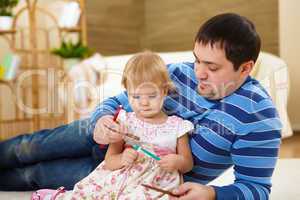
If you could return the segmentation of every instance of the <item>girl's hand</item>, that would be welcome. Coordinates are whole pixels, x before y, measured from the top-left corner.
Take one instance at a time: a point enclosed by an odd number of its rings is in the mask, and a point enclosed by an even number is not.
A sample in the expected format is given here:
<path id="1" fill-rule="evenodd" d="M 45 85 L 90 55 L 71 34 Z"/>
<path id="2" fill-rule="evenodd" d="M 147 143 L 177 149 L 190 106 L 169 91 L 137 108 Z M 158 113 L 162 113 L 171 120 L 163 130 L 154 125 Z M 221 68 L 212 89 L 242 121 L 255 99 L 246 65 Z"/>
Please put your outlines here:
<path id="1" fill-rule="evenodd" d="M 101 144 L 115 143 L 123 140 L 122 133 L 128 132 L 127 131 L 127 129 L 125 125 L 119 124 L 114 121 L 113 120 L 113 116 L 107 115 L 102 117 L 97 121 L 97 122 L 95 126 L 93 137 L 96 143 Z"/>
<path id="2" fill-rule="evenodd" d="M 135 150 L 131 148 L 126 148 L 123 152 L 121 158 L 121 164 L 126 167 L 129 166 L 131 166 L 137 158 L 138 156 L 138 152 Z"/>
<path id="3" fill-rule="evenodd" d="M 160 158 L 162 159 L 158 161 L 159 166 L 163 169 L 169 172 L 175 171 L 178 170 L 178 163 L 183 162 L 184 160 L 182 156 L 177 154 L 169 154 Z"/>

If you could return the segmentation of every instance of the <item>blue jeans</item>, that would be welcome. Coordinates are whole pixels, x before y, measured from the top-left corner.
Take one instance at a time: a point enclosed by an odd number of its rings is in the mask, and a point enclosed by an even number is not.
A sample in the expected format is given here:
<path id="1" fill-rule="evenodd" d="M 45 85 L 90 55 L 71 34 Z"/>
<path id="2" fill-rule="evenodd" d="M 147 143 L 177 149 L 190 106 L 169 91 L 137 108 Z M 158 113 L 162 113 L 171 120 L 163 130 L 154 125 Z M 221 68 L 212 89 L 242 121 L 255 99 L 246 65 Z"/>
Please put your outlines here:
<path id="1" fill-rule="evenodd" d="M 35 190 L 41 188 L 51 188 L 55 189 L 63 185 L 67 189 L 72 189 L 74 184 L 89 174 L 104 158 L 107 149 L 100 149 L 98 145 L 93 140 L 92 135 L 88 130 L 88 119 L 78 121 L 52 129 L 47 129 L 38 131 L 31 134 L 24 134 L 8 140 L 0 142 L 0 190 Z"/>

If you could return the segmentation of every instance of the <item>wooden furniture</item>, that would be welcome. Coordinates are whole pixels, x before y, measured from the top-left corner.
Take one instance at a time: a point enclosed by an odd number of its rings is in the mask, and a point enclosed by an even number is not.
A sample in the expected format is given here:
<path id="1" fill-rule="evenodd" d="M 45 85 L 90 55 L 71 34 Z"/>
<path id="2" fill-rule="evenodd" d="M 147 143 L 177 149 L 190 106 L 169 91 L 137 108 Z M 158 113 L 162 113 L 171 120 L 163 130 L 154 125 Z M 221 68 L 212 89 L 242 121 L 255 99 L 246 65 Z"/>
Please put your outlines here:
<path id="1" fill-rule="evenodd" d="M 8 43 L 12 51 L 21 57 L 21 64 L 19 72 L 15 80 L 11 81 L 0 81 L 0 92 L 2 97 L 0 100 L 0 140 L 6 138 L 11 137 L 20 133 L 30 132 L 44 128 L 50 128 L 66 122 L 67 108 L 60 104 L 58 98 L 58 87 L 60 80 L 64 73 L 62 66 L 62 60 L 58 57 L 51 54 L 50 50 L 55 47 L 58 47 L 63 39 L 67 35 L 75 35 L 83 44 L 87 44 L 85 4 L 85 0 L 70 0 L 66 1 L 62 0 L 56 2 L 65 2 L 76 1 L 80 6 L 81 13 L 77 27 L 67 28 L 61 28 L 58 24 L 58 16 L 46 6 L 41 4 L 38 0 L 26 0 L 25 4 L 17 11 L 14 17 L 12 30 L 6 31 L 0 31 L 0 37 L 3 37 Z M 5 116 L 4 109 L 6 107 L 6 113 L 9 113 L 9 117 Z"/>

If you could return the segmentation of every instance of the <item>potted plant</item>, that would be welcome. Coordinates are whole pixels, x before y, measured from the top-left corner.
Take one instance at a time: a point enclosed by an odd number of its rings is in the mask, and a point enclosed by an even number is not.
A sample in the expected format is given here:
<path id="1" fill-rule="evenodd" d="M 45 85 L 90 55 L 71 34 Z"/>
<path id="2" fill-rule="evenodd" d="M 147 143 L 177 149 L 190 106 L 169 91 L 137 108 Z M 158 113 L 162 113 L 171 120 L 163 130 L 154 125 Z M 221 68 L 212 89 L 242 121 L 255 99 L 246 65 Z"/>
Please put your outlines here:
<path id="1" fill-rule="evenodd" d="M 12 18 L 13 12 L 12 14 L 12 9 L 18 4 L 19 0 L 0 0 L 0 30 L 7 30 L 11 29 L 12 25 Z"/>
<path id="2" fill-rule="evenodd" d="M 72 41 L 65 42 L 67 41 L 64 41 L 60 44 L 62 45 L 58 48 L 53 49 L 51 52 L 54 54 L 59 56 L 64 59 L 63 61 L 64 63 L 63 64 L 64 68 L 68 70 L 71 67 L 76 64 L 82 59 L 86 58 L 92 55 L 92 50 L 86 46 L 81 43 L 83 42 L 79 41 L 77 43 L 73 43 Z"/>

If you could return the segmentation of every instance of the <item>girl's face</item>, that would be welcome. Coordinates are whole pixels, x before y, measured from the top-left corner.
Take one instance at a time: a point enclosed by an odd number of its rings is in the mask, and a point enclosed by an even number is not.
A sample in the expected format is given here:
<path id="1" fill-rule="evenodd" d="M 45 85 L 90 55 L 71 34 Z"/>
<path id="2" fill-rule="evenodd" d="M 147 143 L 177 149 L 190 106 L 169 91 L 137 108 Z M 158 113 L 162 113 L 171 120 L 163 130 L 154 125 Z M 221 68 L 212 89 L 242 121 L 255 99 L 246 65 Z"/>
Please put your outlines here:
<path id="1" fill-rule="evenodd" d="M 145 118 L 154 118 L 159 116 L 162 112 L 162 108 L 164 100 L 164 98 L 166 95 L 164 91 L 155 84 L 151 83 L 144 83 L 135 88 L 136 87 L 131 87 L 127 90 L 128 92 L 129 102 L 134 112 L 135 112 L 138 117 Z"/>

